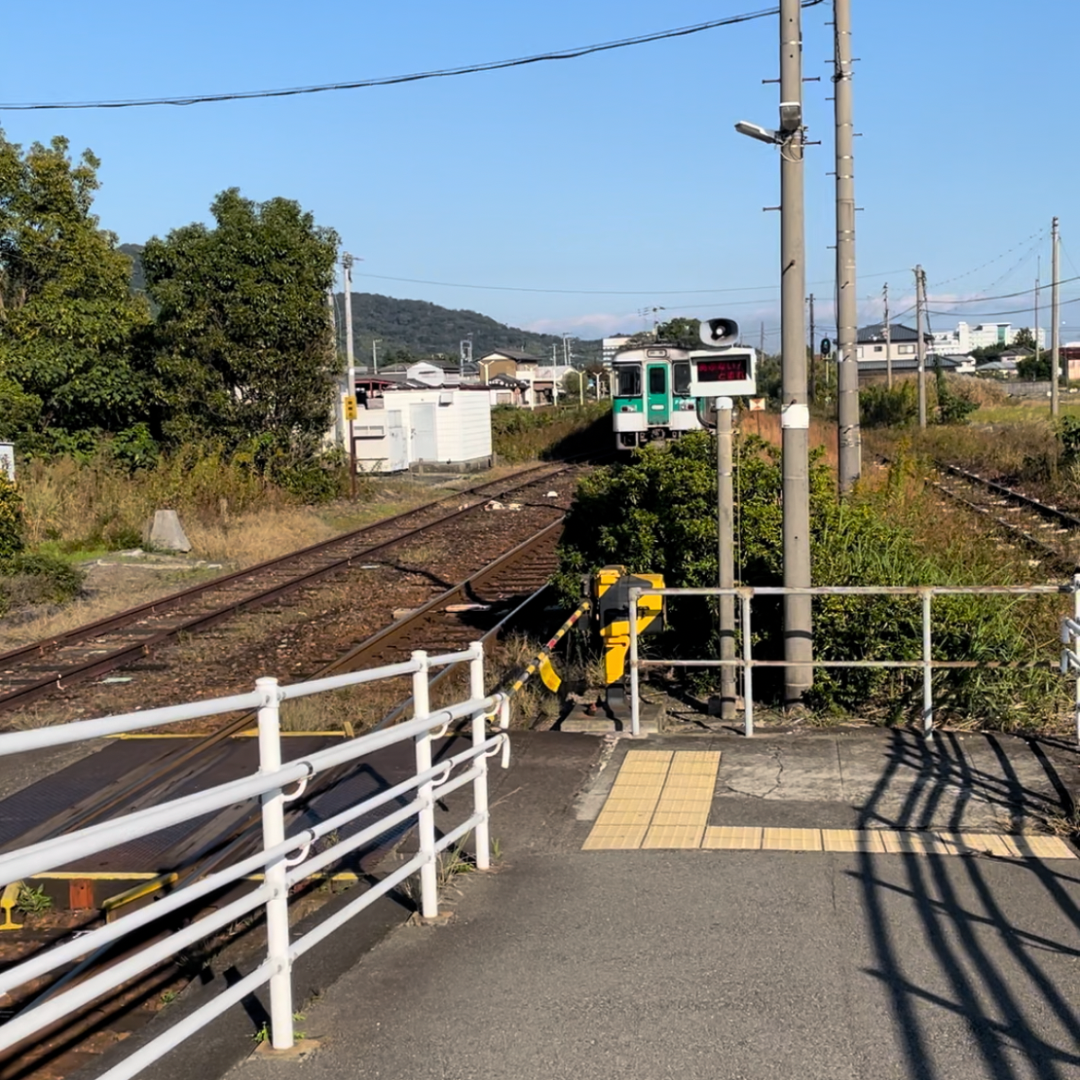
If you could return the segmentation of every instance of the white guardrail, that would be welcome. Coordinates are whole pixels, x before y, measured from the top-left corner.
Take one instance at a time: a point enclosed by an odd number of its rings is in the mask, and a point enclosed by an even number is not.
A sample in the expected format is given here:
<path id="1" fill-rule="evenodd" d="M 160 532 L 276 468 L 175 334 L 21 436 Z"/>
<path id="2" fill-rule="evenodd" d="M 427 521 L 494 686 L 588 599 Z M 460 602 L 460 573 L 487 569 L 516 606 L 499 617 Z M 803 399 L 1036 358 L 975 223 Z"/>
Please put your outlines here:
<path id="1" fill-rule="evenodd" d="M 256 969 L 103 1074 L 100 1080 L 128 1080 L 260 987 L 269 983 L 271 1046 L 284 1050 L 293 1045 L 292 963 L 412 874 L 419 874 L 422 916 L 438 915 L 437 855 L 474 831 L 477 868 L 490 867 L 487 759 L 501 751 L 503 768 L 509 766 L 508 698 L 484 693 L 484 654 L 479 641 L 462 653 L 431 656 L 417 651 L 404 663 L 281 687 L 275 678 L 259 678 L 252 693 L 0 735 L 0 756 L 244 710 L 258 709 L 259 770 L 255 774 L 0 855 L 0 885 L 23 880 L 94 853 L 245 800 L 261 800 L 262 850 L 228 868 L 208 875 L 131 914 L 71 940 L 61 942 L 0 973 L 0 997 L 60 967 L 79 962 L 76 973 L 90 966 L 99 951 L 129 934 L 253 874 L 264 879 L 248 893 L 76 984 L 40 997 L 0 1027 L 0 1051 L 13 1047 L 78 1009 L 260 908 L 266 911 L 267 955 Z M 279 711 L 282 701 L 406 675 L 412 675 L 413 720 L 347 741 L 296 760 L 282 762 Z M 288 889 L 411 819 L 417 823 L 419 850 L 415 856 L 299 938 L 289 941 Z M 415 744 L 415 775 L 289 838 L 285 834 L 284 805 L 301 795 L 311 777 L 406 740 Z M 431 712 L 429 702 L 429 671 L 462 662 L 470 664 L 470 699 Z M 435 799 L 472 783 L 474 812 L 460 825 L 437 839 L 434 818 Z M 443 736 L 452 722 L 471 719 L 471 746 L 432 766 L 432 741 Z M 314 842 L 335 837 L 342 826 L 410 794 L 413 799 L 355 834 L 312 853 Z M 489 736 L 487 722 L 497 717 L 500 730 Z"/>
<path id="2" fill-rule="evenodd" d="M 874 596 L 917 597 L 921 600 L 922 658 L 917 660 L 815 660 L 795 666 L 818 668 L 921 668 L 923 672 L 923 732 L 932 738 L 934 727 L 933 673 L 934 669 L 1032 666 L 1025 664 L 933 660 L 932 603 L 935 596 L 1004 596 L 1073 595 L 1073 616 L 1061 620 L 1061 673 L 1076 675 L 1074 714 L 1078 742 L 1080 742 L 1080 648 L 1080 571 L 1067 584 L 1018 586 L 824 586 L 808 588 L 772 587 L 629 589 L 631 733 L 640 734 L 639 687 L 641 670 L 649 668 L 703 668 L 733 666 L 743 672 L 744 735 L 754 735 L 753 673 L 756 667 L 792 667 L 786 660 L 763 660 L 753 657 L 752 630 L 752 603 L 755 597 L 800 595 L 817 596 Z M 640 658 L 637 628 L 637 603 L 642 595 L 721 597 L 735 597 L 740 609 L 742 655 L 731 659 L 672 660 Z"/>

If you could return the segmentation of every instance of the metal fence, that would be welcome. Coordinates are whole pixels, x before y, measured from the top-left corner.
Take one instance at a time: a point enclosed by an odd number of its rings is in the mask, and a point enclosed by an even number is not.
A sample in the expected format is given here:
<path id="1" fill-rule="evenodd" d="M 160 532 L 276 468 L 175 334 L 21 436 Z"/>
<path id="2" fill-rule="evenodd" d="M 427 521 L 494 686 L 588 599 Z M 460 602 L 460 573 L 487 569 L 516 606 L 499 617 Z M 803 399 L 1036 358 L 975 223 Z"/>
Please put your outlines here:
<path id="1" fill-rule="evenodd" d="M 937 660 L 933 659 L 932 606 L 935 596 L 1036 596 L 1071 594 L 1073 598 L 1073 617 L 1061 620 L 1062 645 L 1061 668 L 1063 674 L 1076 673 L 1075 714 L 1077 737 L 1080 742 L 1080 648 L 1080 572 L 1068 584 L 1017 586 L 825 586 L 809 588 L 768 587 L 633 589 L 629 590 L 631 637 L 629 655 L 631 691 L 631 733 L 640 734 L 639 684 L 642 670 L 650 668 L 706 668 L 732 666 L 743 671 L 744 731 L 748 737 L 754 734 L 754 709 L 753 672 L 760 667 L 790 667 L 789 661 L 756 659 L 753 654 L 752 631 L 752 602 L 756 597 L 815 596 L 875 596 L 918 597 L 921 601 L 922 657 L 917 660 L 814 660 L 809 666 L 816 668 L 862 668 L 923 669 L 922 725 L 925 736 L 932 737 L 934 726 L 933 672 L 937 669 L 960 669 L 992 666 L 976 660 Z M 715 597 L 734 596 L 740 608 L 742 655 L 729 660 L 713 659 L 676 660 L 640 658 L 637 628 L 637 603 L 642 595 Z M 1017 667 L 1030 665 L 996 663 L 996 667 Z"/>
<path id="2" fill-rule="evenodd" d="M 478 642 L 465 652 L 432 656 L 416 651 L 408 662 L 283 687 L 273 678 L 259 678 L 252 693 L 0 735 L 0 756 L 244 710 L 258 709 L 258 773 L 0 855 L 0 884 L 20 881 L 130 840 L 246 800 L 261 801 L 262 851 L 179 889 L 146 908 L 43 951 L 0 973 L 0 997 L 58 968 L 77 963 L 76 970 L 0 1027 L 0 1051 L 17 1045 L 66 1016 L 253 912 L 266 911 L 267 956 L 252 972 L 106 1072 L 100 1080 L 128 1080 L 264 984 L 269 984 L 271 1045 L 284 1050 L 293 1045 L 292 962 L 413 874 L 419 874 L 422 915 L 438 915 L 438 854 L 475 832 L 476 867 L 487 869 L 490 859 L 487 759 L 501 751 L 503 768 L 509 764 L 508 699 L 502 694 L 484 695 L 484 648 Z M 279 709 L 283 701 L 411 674 L 413 719 L 288 762 L 282 762 Z M 419 850 L 412 858 L 298 939 L 289 940 L 288 889 L 390 831 L 415 821 Z M 311 778 L 402 741 L 415 744 L 415 773 L 410 778 L 288 838 L 285 833 L 285 804 L 301 795 Z M 80 982 L 69 981 L 116 941 L 199 900 L 260 873 L 263 880 L 244 895 Z M 430 670 L 466 661 L 470 670 L 469 699 L 432 711 L 429 702 Z M 468 819 L 439 838 L 435 835 L 434 800 L 471 783 L 474 807 Z M 431 744 L 458 720 L 471 720 L 471 746 L 433 766 Z M 338 830 L 367 813 L 411 799 L 346 839 L 338 839 Z M 500 730 L 489 736 L 487 723 L 497 717 Z"/>

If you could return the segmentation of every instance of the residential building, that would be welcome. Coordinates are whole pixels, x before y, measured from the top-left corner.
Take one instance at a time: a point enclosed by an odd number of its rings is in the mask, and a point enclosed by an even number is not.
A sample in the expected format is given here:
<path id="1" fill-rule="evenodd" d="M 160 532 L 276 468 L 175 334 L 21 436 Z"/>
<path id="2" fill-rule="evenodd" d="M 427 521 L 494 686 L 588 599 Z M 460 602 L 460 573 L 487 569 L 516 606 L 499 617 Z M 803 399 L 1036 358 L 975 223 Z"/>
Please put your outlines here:
<path id="1" fill-rule="evenodd" d="M 888 353 L 886 349 L 885 325 L 879 323 L 860 328 L 857 333 L 857 345 L 856 358 L 860 363 L 868 361 L 889 361 L 914 360 L 917 356 L 918 335 L 916 330 L 903 324 L 890 323 L 890 341 Z M 933 338 L 931 334 L 924 332 L 923 338 L 927 353 L 932 352 Z"/>
<path id="2" fill-rule="evenodd" d="M 482 382 L 486 382 L 496 375 L 507 375 L 513 377 L 519 377 L 519 367 L 533 367 L 544 362 L 543 358 L 534 355 L 521 350 L 509 348 L 504 348 L 492 351 L 478 358 L 476 362 L 479 368 Z"/>
<path id="3" fill-rule="evenodd" d="M 933 349 L 940 353 L 968 355 L 974 349 L 1000 345 L 1009 346 L 1013 344 L 1021 328 L 1005 322 L 970 325 L 962 320 L 954 330 L 933 333 Z M 1046 328 L 1040 328 L 1038 334 L 1038 343 L 1040 348 L 1046 348 Z"/>

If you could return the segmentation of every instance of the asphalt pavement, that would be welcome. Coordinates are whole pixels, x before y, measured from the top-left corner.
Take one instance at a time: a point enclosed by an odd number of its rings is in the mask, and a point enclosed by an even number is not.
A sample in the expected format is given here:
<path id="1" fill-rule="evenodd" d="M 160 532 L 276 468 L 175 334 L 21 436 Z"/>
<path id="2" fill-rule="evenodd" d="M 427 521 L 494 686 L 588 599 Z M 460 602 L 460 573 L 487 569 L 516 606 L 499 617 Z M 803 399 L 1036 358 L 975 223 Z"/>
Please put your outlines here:
<path id="1" fill-rule="evenodd" d="M 495 873 L 460 876 L 444 893 L 451 920 L 441 926 L 400 926 L 304 1009 L 303 1030 L 319 1047 L 299 1064 L 257 1054 L 232 1069 L 229 1080 L 278 1080 L 291 1069 L 317 1080 L 388 1077 L 397 1080 L 659 1080 L 665 1078 L 844 1080 L 1017 1080 L 1080 1077 L 1080 860 L 969 855 L 884 854 L 868 851 L 582 850 L 630 744 L 574 735 L 519 739 L 518 767 L 498 777 L 493 796 L 494 835 L 501 837 L 502 859 Z M 955 737 L 929 749 L 908 734 L 871 731 L 741 740 L 721 737 L 646 740 L 631 749 L 721 749 L 709 825 L 873 829 L 971 829 L 1044 832 L 1080 773 L 1075 749 L 996 737 Z M 464 808 L 446 806 L 447 821 Z"/>

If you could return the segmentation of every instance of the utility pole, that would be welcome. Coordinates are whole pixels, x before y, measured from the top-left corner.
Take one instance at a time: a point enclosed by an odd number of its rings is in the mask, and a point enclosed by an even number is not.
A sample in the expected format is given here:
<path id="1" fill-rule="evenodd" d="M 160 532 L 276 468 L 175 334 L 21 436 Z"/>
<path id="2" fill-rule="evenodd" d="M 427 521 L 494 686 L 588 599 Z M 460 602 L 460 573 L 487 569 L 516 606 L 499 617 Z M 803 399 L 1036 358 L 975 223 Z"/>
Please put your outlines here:
<path id="1" fill-rule="evenodd" d="M 783 575 L 785 588 L 810 588 L 811 583 L 809 491 L 809 412 L 807 398 L 807 362 L 804 337 L 803 300 L 806 295 L 804 199 L 804 135 L 802 119 L 802 63 L 801 0 L 780 0 L 780 64 L 781 256 Z M 785 707 L 798 706 L 813 683 L 812 603 L 810 595 L 785 596 L 784 625 L 785 653 Z"/>
<path id="2" fill-rule="evenodd" d="M 378 370 L 377 365 L 377 344 L 381 342 L 381 339 L 372 339 L 372 360 L 373 374 L 376 375 Z"/>
<path id="3" fill-rule="evenodd" d="M 347 383 L 347 395 L 355 401 L 355 369 L 351 295 L 351 270 L 354 258 L 346 252 L 342 259 L 344 287 L 344 299 L 346 331 Z M 353 434 L 353 420 L 349 419 L 348 424 L 349 458 L 350 464 L 350 497 L 355 501 L 357 493 L 355 440 Z"/>
<path id="4" fill-rule="evenodd" d="M 731 398 L 717 397 L 716 402 L 718 524 L 718 584 L 720 588 L 734 589 L 735 584 L 734 537 L 733 436 L 733 402 Z M 735 595 L 719 596 L 720 660 L 734 661 L 736 653 Z M 720 716 L 722 720 L 734 720 L 736 708 L 736 669 L 732 663 L 720 667 Z"/>
<path id="5" fill-rule="evenodd" d="M 1034 328 L 1033 332 L 1034 344 L 1034 357 L 1037 366 L 1040 358 L 1039 339 L 1039 299 L 1041 272 L 1041 255 L 1037 261 L 1037 275 L 1035 284 L 1034 299 Z"/>
<path id="6" fill-rule="evenodd" d="M 1052 316 L 1051 341 L 1051 411 L 1054 416 L 1059 415 L 1060 349 L 1060 303 L 1059 299 L 1060 255 L 1059 219 L 1055 216 L 1052 221 L 1052 298 L 1051 302 Z"/>
<path id="7" fill-rule="evenodd" d="M 883 287 L 884 313 L 884 332 L 886 355 L 887 388 L 891 390 L 893 386 L 893 380 L 891 350 L 891 328 L 888 291 L 889 287 L 887 282 Z"/>
<path id="8" fill-rule="evenodd" d="M 861 475 L 861 439 L 857 350 L 857 296 L 855 226 L 852 33 L 851 28 L 851 0 L 833 0 L 835 41 L 834 76 L 836 217 L 836 270 L 837 316 L 839 485 L 842 495 L 850 492 Z"/>
<path id="9" fill-rule="evenodd" d="M 915 268 L 916 285 L 917 327 L 917 368 L 919 425 L 920 429 L 925 429 L 927 425 L 927 405 L 925 355 L 924 326 L 925 291 L 925 274 L 920 265 Z"/>
<path id="10" fill-rule="evenodd" d="M 346 426 L 343 394 L 339 392 L 335 413 L 336 433 L 338 444 L 344 451 L 346 442 Z M 338 350 L 336 316 L 336 307 L 333 288 L 332 286 L 327 289 L 330 325 L 335 359 L 335 364 L 339 361 L 340 357 Z M 338 381 L 339 391 L 342 386 L 342 382 Z"/>
<path id="11" fill-rule="evenodd" d="M 763 359 L 765 355 L 765 324 L 762 320 L 760 324 L 759 349 L 759 356 Z"/>
<path id="12" fill-rule="evenodd" d="M 811 401 L 816 400 L 816 374 L 815 319 L 815 295 L 811 293 L 808 298 L 809 310 L 809 339 L 810 343 L 809 362 L 809 373 L 808 396 Z"/>

